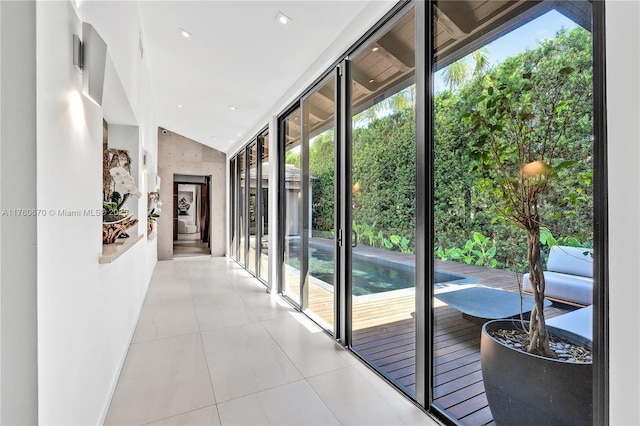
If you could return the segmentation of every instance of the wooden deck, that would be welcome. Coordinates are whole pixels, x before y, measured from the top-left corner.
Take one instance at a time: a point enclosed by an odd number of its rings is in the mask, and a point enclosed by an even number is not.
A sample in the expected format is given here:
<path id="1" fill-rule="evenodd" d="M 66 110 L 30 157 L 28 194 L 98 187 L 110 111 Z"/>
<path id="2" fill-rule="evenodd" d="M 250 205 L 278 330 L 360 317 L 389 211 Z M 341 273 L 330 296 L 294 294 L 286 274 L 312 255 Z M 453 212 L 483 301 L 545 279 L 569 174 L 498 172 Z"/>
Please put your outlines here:
<path id="1" fill-rule="evenodd" d="M 481 324 L 464 319 L 460 312 L 435 299 L 434 304 L 434 390 L 434 403 L 465 425 L 484 425 L 494 423 L 485 396 L 480 365 L 480 346 Z M 353 349 L 411 395 L 415 394 L 415 325 L 414 321 L 415 301 L 411 289 L 372 296 L 353 297 Z M 513 272 L 490 269 L 452 262 L 436 261 L 436 269 L 479 278 L 481 284 L 517 292 L 517 278 Z M 310 287 L 309 310 L 330 325 L 333 321 L 333 293 L 313 283 Z M 548 317 L 553 317 L 566 311 L 553 305 L 544 309 Z"/>

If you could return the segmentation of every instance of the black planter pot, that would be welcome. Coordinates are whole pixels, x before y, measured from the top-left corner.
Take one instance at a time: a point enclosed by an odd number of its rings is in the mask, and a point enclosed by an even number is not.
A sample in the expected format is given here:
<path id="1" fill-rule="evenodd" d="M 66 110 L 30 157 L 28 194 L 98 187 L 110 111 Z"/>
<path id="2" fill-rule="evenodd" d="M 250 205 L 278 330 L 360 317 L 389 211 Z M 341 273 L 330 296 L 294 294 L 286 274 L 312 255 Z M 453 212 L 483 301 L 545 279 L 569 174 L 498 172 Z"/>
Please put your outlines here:
<path id="1" fill-rule="evenodd" d="M 487 332 L 500 328 L 511 329 L 520 328 L 520 321 L 506 320 L 488 321 L 483 327 L 481 339 L 481 365 L 486 396 L 496 425 L 592 425 L 592 374 L 593 368 L 591 363 L 577 363 L 545 358 L 509 348 L 491 337 Z M 591 348 L 591 341 L 568 331 L 548 326 L 549 333 L 568 343 L 580 345 Z"/>

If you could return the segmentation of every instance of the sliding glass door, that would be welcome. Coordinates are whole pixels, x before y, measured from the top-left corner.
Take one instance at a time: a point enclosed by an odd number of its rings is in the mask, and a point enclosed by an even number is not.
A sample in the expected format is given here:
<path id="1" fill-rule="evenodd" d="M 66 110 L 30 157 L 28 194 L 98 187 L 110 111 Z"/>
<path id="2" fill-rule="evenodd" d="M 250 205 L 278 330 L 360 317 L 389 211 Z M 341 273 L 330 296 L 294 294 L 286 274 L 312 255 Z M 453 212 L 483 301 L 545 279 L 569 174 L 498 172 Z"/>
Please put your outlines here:
<path id="1" fill-rule="evenodd" d="M 304 280 L 303 297 L 306 298 L 305 312 L 326 329 L 334 331 L 335 315 L 336 274 L 335 223 L 336 216 L 334 199 L 336 192 L 335 180 L 336 170 L 335 152 L 336 148 L 335 119 L 335 78 L 332 74 L 303 100 L 303 143 L 309 160 L 302 163 L 308 168 L 308 173 L 304 173 L 307 181 L 306 195 L 309 212 L 308 229 L 305 233 L 309 236 L 307 253 L 308 263 L 308 279 Z"/>
<path id="2" fill-rule="evenodd" d="M 351 264 L 348 268 L 351 282 L 351 346 L 361 357 L 410 395 L 415 393 L 415 350 L 416 346 L 415 301 L 415 238 L 416 178 L 415 89 L 415 13 L 412 7 L 388 24 L 388 28 L 377 33 L 351 60 L 351 103 L 352 119 L 350 172 L 351 194 L 349 204 L 352 230 L 351 243 Z"/>
<path id="3" fill-rule="evenodd" d="M 521 308 L 527 319 L 534 305 L 529 273 L 534 257 L 532 247 L 541 250 L 541 265 L 552 272 L 546 278 L 546 296 L 555 300 L 546 302 L 543 310 L 547 325 L 571 324 L 564 319 L 576 314 L 576 306 L 592 305 L 592 282 L 581 300 L 577 293 L 559 290 L 552 271 L 552 252 L 561 253 L 557 261 L 583 265 L 591 277 L 594 239 L 593 169 L 594 143 L 592 14 L 590 2 L 559 2 L 552 4 L 532 4 L 519 14 L 512 15 L 509 3 L 486 3 L 473 14 L 449 1 L 435 2 L 434 28 L 433 123 L 433 177 L 434 269 L 433 280 L 432 389 L 433 405 L 461 424 L 488 424 L 503 419 L 501 404 L 496 404 L 491 370 L 480 344 L 483 324 L 492 319 L 519 318 Z M 535 422 L 551 424 L 540 404 L 533 397 L 537 390 L 526 389 L 522 397 L 509 391 L 514 408 L 517 401 L 531 401 L 518 409 L 520 418 L 535 418 Z M 579 386 L 588 407 L 564 406 L 563 411 L 580 410 L 570 422 L 591 423 L 578 418 L 591 415 L 592 378 L 588 376 Z M 527 373 L 523 364 L 520 373 L 501 385 L 505 389 L 521 386 Z M 528 241 L 534 229 L 541 227 L 541 241 Z M 464 34 L 454 34 L 451 27 L 464 25 Z M 500 368 L 504 376 L 510 371 L 506 361 Z M 449 27 L 444 25 L 444 16 L 451 18 Z M 481 2 L 463 2 L 476 6 Z"/>
<path id="4" fill-rule="evenodd" d="M 577 301 L 574 295 L 552 296 L 541 308 L 550 324 L 593 303 L 594 318 L 602 320 L 604 298 L 605 231 L 598 226 L 597 205 L 606 201 L 603 183 L 603 116 L 592 103 L 603 96 L 595 76 L 602 78 L 602 65 L 594 62 L 597 40 L 592 10 L 603 10 L 593 2 L 496 2 L 467 0 L 400 3 L 278 118 L 279 158 L 279 288 L 284 296 L 408 396 L 432 412 L 459 424 L 495 424 L 481 365 L 481 328 L 490 318 L 519 318 L 521 292 L 529 271 L 528 250 L 540 248 L 541 264 L 553 272 L 552 250 L 579 253 L 593 276 L 591 299 Z M 588 355 L 600 367 L 606 365 L 603 331 L 594 329 L 594 352 Z M 544 201 L 534 204 L 528 197 L 516 205 L 503 204 L 530 190 L 544 191 Z M 603 389 L 587 378 L 585 394 L 603 403 Z M 527 226 L 540 226 L 541 241 L 527 241 Z M 523 306 L 531 305 L 532 295 L 523 295 Z"/>
<path id="5" fill-rule="evenodd" d="M 247 203 L 248 241 L 248 252 L 246 268 L 256 276 L 256 267 L 257 258 L 256 254 L 257 242 L 256 238 L 257 232 L 257 216 L 258 212 L 257 199 L 257 184 L 258 162 L 258 147 L 256 141 L 247 148 L 248 158 L 249 176 L 248 199 Z"/>
<path id="6" fill-rule="evenodd" d="M 268 205 L 269 201 L 269 141 L 268 130 L 264 130 L 230 159 L 230 207 L 231 217 L 229 222 L 230 230 L 230 256 L 267 285 L 269 278 L 269 223 L 268 219 L 269 213 Z"/>
<path id="7" fill-rule="evenodd" d="M 258 276 L 264 283 L 268 282 L 268 278 L 269 270 L 268 266 L 269 250 L 269 211 L 268 206 L 269 196 L 269 139 L 268 130 L 259 135 L 257 143 L 259 147 L 260 165 L 258 169 L 257 177 L 258 187 L 257 185 L 258 203 L 259 211 L 257 220 L 258 230 L 257 241 L 259 245 Z"/>
<path id="8" fill-rule="evenodd" d="M 304 206 L 303 202 L 302 185 L 303 180 L 300 162 L 301 154 L 301 108 L 297 108 L 281 120 L 281 136 L 284 155 L 280 183 L 282 188 L 280 192 L 281 202 L 281 222 L 283 241 L 282 293 L 299 306 L 301 302 L 301 280 L 306 274 L 306 259 L 303 254 L 304 243 L 302 245 L 303 231 L 303 212 Z"/>
<path id="9" fill-rule="evenodd" d="M 238 202 L 237 200 L 238 212 L 238 261 L 243 267 L 246 263 L 246 219 L 247 215 L 245 210 L 246 202 L 246 156 L 244 148 L 243 150 L 238 156 L 238 180 L 239 184 L 237 189 L 238 191 Z"/>
<path id="10" fill-rule="evenodd" d="M 238 231 L 237 226 L 238 220 L 237 211 L 238 213 L 237 204 L 237 159 L 235 156 L 230 162 L 230 219 L 229 223 L 230 231 L 230 255 L 232 259 L 237 260 L 238 258 Z"/>

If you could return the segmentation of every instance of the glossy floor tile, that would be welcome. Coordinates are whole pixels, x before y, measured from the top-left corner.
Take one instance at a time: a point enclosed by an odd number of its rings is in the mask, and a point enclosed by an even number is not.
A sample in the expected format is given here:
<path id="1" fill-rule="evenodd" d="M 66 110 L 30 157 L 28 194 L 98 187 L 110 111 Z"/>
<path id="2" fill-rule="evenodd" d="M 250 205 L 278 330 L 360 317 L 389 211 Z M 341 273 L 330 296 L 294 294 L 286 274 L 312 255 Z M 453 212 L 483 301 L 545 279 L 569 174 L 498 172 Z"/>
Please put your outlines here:
<path id="1" fill-rule="evenodd" d="M 115 425 L 130 424 L 142 424 L 198 409 L 215 404 L 212 386 L 208 376 L 208 369 L 199 332 L 185 335 L 132 344 L 129 350 L 110 408 L 105 424 Z"/>
<path id="2" fill-rule="evenodd" d="M 211 378 L 217 397 L 218 401 L 225 401 L 302 379 L 302 375 L 266 330 L 260 322 L 233 327 L 229 327 L 202 333 L 206 357 L 209 365 Z"/>
<path id="3" fill-rule="evenodd" d="M 339 425 L 338 421 L 307 381 L 301 380 L 296 382 L 277 387 L 219 404 L 218 407 L 222 424 L 231 425 Z"/>
<path id="4" fill-rule="evenodd" d="M 437 424 L 310 321 L 277 296 L 268 295 L 264 286 L 234 262 L 223 258 L 197 257 L 158 262 L 140 316 L 139 321 L 112 400 L 105 424 L 202 425 L 311 425 L 356 424 L 364 425 Z"/>

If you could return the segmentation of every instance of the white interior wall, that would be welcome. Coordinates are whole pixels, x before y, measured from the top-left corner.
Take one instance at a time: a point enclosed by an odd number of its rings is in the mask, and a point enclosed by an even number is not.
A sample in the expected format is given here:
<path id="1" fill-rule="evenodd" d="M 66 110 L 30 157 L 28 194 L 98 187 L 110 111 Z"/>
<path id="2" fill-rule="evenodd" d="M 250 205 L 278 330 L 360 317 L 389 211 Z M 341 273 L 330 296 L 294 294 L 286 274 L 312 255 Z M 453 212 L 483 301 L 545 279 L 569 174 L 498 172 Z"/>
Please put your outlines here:
<path id="1" fill-rule="evenodd" d="M 39 424 L 102 424 L 133 333 L 156 259 L 155 242 L 139 241 L 112 264 L 100 265 L 98 261 L 102 251 L 100 215 L 74 216 L 49 215 L 38 219 L 38 320 Z M 39 207 L 52 211 L 101 208 L 102 174 L 102 109 L 80 94 L 82 73 L 72 66 L 71 38 L 73 33 L 81 34 L 81 20 L 91 23 L 105 41 L 140 130 L 139 144 L 153 153 L 157 152 L 156 126 L 144 62 L 137 53 L 138 21 L 137 6 L 124 2 L 110 3 L 106 13 L 101 2 L 64 2 L 36 2 L 37 49 L 37 171 L 38 175 L 37 200 Z M 145 195 L 139 218 L 144 222 L 147 191 L 145 173 L 138 172 L 138 186 Z M 138 171 L 142 170 L 142 155 L 135 155 Z M 144 232 L 145 226 L 138 226 L 139 232 Z"/>
<path id="2" fill-rule="evenodd" d="M 0 3 L 0 117 L 0 207 L 3 213 L 0 219 L 1 236 L 0 247 L 0 424 L 36 424 L 38 419 L 37 403 L 38 397 L 37 375 L 36 308 L 37 263 L 36 250 L 36 215 L 27 215 L 27 209 L 33 213 L 36 208 L 36 120 L 35 5 L 31 2 L 4 2 Z"/>
<path id="3" fill-rule="evenodd" d="M 610 417 L 612 425 L 636 425 L 640 424 L 640 352 L 640 287 L 637 280 L 640 275 L 640 245 L 640 167 L 640 119 L 640 4 L 636 1 L 607 1 L 605 5 L 606 11 L 606 74 L 608 150 L 609 222 L 610 370 Z"/>

